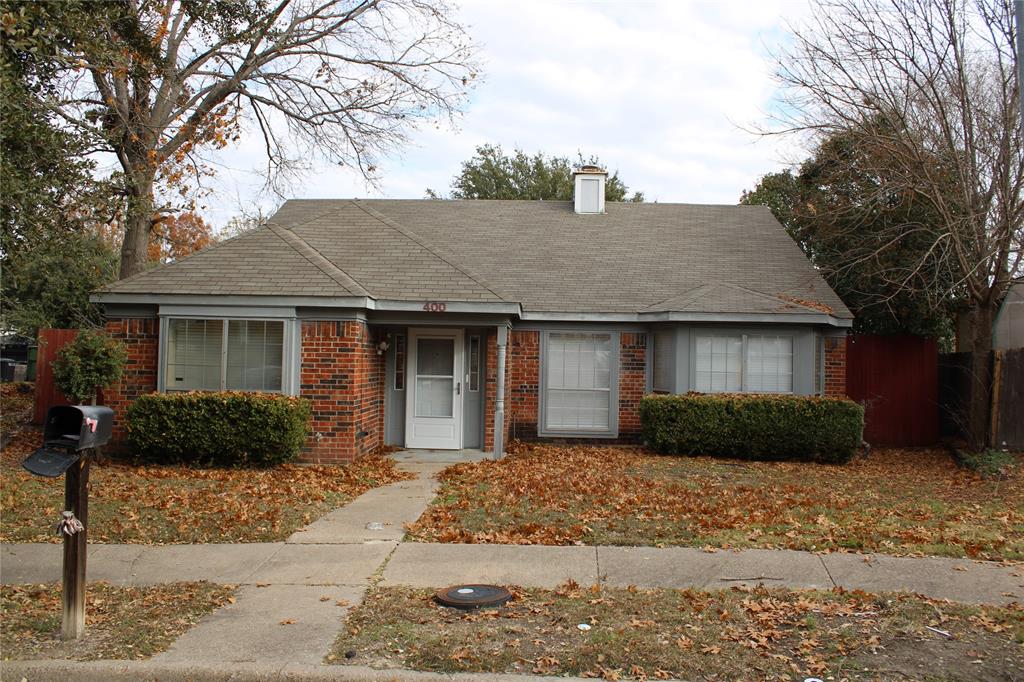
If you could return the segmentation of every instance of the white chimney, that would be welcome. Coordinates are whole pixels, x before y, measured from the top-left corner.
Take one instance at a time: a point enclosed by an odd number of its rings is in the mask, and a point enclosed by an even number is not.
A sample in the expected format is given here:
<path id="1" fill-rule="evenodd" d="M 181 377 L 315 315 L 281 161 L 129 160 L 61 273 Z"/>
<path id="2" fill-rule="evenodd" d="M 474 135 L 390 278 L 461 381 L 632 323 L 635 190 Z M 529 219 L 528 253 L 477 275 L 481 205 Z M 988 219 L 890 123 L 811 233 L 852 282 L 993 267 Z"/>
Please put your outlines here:
<path id="1" fill-rule="evenodd" d="M 601 214 L 605 212 L 605 185 L 608 174 L 605 170 L 597 166 L 589 165 L 583 165 L 574 172 L 574 185 L 575 213 L 580 214 Z"/>

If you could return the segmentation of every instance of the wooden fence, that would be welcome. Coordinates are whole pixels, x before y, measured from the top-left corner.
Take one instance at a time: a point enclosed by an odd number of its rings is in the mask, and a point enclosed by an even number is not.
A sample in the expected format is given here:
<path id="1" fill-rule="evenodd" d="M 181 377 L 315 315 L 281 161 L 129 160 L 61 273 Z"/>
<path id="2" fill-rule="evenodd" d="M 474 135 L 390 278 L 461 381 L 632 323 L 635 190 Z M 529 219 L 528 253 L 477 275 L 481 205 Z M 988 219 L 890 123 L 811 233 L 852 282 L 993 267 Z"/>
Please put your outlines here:
<path id="1" fill-rule="evenodd" d="M 1024 451 L 1024 348 L 992 352 L 989 359 L 992 376 L 992 393 L 979 398 L 986 401 L 989 418 L 989 440 L 993 447 Z M 941 355 L 939 360 L 940 380 L 940 405 L 941 431 L 943 436 L 957 438 L 967 438 L 966 431 L 968 408 L 973 398 L 972 393 L 971 369 L 972 353 L 953 353 Z"/>
<path id="2" fill-rule="evenodd" d="M 847 337 L 847 395 L 866 407 L 864 440 L 873 445 L 900 446 L 919 446 L 935 444 L 939 437 L 938 398 L 938 349 L 935 340 L 916 336 L 851 335 Z"/>
<path id="3" fill-rule="evenodd" d="M 66 405 L 71 403 L 56 386 L 52 371 L 52 364 L 56 357 L 59 350 L 76 337 L 78 330 L 74 329 L 40 329 L 38 335 L 37 373 L 35 387 L 35 400 L 32 424 L 41 424 L 45 418 L 48 408 L 55 405 Z"/>

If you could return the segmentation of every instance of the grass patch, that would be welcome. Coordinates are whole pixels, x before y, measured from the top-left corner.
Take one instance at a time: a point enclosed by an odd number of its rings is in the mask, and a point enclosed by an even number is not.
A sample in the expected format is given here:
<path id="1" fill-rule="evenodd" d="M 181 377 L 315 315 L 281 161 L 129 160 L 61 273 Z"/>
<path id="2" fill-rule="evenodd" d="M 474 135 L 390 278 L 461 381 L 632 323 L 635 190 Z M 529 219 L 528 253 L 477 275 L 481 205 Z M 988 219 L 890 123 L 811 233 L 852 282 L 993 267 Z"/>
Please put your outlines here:
<path id="1" fill-rule="evenodd" d="M 504 460 L 461 464 L 445 469 L 438 498 L 412 528 L 412 538 L 422 541 L 472 543 L 666 545 L 731 548 L 783 548 L 817 551 L 853 551 L 1017 560 L 1024 559 L 1024 477 L 1021 466 L 1008 466 L 1002 479 L 991 479 L 957 466 L 945 451 L 879 449 L 844 466 L 810 463 L 737 461 L 704 457 L 655 456 L 636 449 L 521 445 Z"/>
<path id="2" fill-rule="evenodd" d="M 264 469 L 199 469 L 180 466 L 140 466 L 117 463 L 92 466 L 89 505 L 90 541 L 118 543 L 151 544 L 278 541 L 369 489 L 412 477 L 397 468 L 390 458 L 372 455 L 345 466 L 310 466 L 290 464 Z M 4 463 L 0 470 L 0 542 L 58 542 L 52 530 L 63 506 L 63 478 L 43 479 L 21 470 L 20 462 L 40 441 L 39 431 L 23 430 L 4 452 Z"/>
<path id="3" fill-rule="evenodd" d="M 1024 666 L 1024 652 L 1018 640 L 1024 625 L 1024 610 L 1016 608 L 968 607 L 903 595 L 872 595 L 861 592 L 800 591 L 759 588 L 716 591 L 677 590 L 589 589 L 570 583 L 557 590 L 514 590 L 514 599 L 502 608 L 468 612 L 440 607 L 432 601 L 432 591 L 401 588 L 377 588 L 348 616 L 347 627 L 328 656 L 328 662 L 445 672 L 526 673 L 593 676 L 608 679 L 792 679 L 797 676 L 843 679 L 921 679 L 922 671 L 943 671 L 944 679 L 1012 679 Z M 591 626 L 586 632 L 576 628 L 581 622 Z"/>
<path id="4" fill-rule="evenodd" d="M 61 589 L 57 584 L 29 585 L 3 585 L 0 589 L 0 611 L 3 615 L 0 636 L 4 660 L 47 658 L 83 660 L 108 659 L 143 659 L 165 650 L 171 643 L 204 616 L 232 599 L 234 587 L 201 582 L 182 582 L 148 587 L 123 587 L 100 583 L 89 583 L 86 599 L 86 632 L 80 640 L 65 642 L 60 639 L 61 617 Z"/>

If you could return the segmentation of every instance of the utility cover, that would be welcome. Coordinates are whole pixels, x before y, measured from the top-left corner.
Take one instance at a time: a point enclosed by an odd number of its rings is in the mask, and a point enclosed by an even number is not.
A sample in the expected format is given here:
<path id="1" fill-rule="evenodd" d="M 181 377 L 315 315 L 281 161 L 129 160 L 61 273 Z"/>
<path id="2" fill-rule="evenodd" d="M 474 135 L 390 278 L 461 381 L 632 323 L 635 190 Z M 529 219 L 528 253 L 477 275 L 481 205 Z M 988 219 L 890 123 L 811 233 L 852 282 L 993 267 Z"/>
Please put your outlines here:
<path id="1" fill-rule="evenodd" d="M 499 606 L 511 600 L 512 594 L 504 587 L 493 585 L 470 584 L 453 586 L 439 590 L 435 595 L 435 600 L 442 605 L 466 610 L 484 607 Z"/>
<path id="2" fill-rule="evenodd" d="M 53 448 L 43 447 L 38 449 L 23 462 L 23 467 L 30 472 L 40 476 L 52 478 L 58 477 L 65 473 L 80 457 L 79 453 Z"/>

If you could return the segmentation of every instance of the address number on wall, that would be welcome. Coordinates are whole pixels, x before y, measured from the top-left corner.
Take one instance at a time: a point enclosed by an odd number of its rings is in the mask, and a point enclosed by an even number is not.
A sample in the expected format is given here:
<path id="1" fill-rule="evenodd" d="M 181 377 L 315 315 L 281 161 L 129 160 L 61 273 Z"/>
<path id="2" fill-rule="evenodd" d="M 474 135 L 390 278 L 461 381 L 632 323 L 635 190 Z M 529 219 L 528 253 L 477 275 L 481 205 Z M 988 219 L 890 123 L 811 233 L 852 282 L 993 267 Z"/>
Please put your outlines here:
<path id="1" fill-rule="evenodd" d="M 423 304 L 423 310 L 429 312 L 446 312 L 446 303 L 442 302 L 434 301 L 429 301 Z"/>

